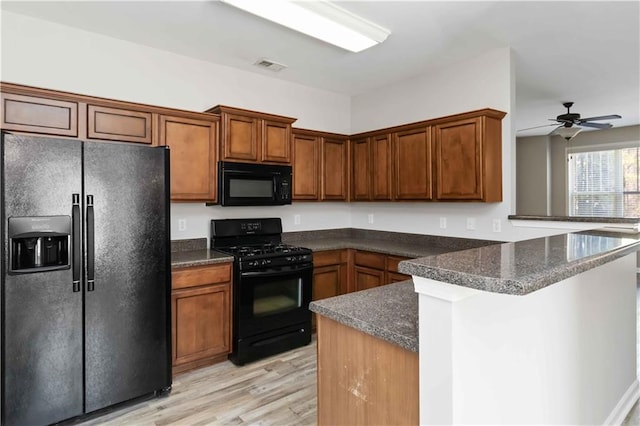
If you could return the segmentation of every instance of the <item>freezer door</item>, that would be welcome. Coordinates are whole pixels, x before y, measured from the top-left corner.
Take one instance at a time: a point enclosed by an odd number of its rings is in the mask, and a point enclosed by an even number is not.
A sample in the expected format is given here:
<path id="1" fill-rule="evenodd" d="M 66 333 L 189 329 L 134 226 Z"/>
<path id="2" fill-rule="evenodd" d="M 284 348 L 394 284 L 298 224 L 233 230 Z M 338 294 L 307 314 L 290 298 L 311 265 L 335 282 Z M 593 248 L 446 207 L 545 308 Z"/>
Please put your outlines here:
<path id="1" fill-rule="evenodd" d="M 36 425 L 54 423 L 83 413 L 83 336 L 82 293 L 73 282 L 73 268 L 40 268 L 35 272 L 11 273 L 8 263 L 8 226 L 10 218 L 55 216 L 62 222 L 69 222 L 73 214 L 72 201 L 73 193 L 78 200 L 81 193 L 82 144 L 78 141 L 2 134 L 2 190 L 4 194 L 2 209 L 2 397 L 2 424 Z M 24 226 L 23 237 L 30 233 L 25 227 L 33 227 L 33 231 L 45 231 L 48 222 L 44 218 Z"/>
<path id="2" fill-rule="evenodd" d="M 86 266 L 85 321 L 86 411 L 89 412 L 168 387 L 171 382 L 170 357 L 170 269 L 168 223 L 168 180 L 165 174 L 167 149 L 123 143 L 87 143 L 84 148 L 84 174 L 86 213 Z"/>

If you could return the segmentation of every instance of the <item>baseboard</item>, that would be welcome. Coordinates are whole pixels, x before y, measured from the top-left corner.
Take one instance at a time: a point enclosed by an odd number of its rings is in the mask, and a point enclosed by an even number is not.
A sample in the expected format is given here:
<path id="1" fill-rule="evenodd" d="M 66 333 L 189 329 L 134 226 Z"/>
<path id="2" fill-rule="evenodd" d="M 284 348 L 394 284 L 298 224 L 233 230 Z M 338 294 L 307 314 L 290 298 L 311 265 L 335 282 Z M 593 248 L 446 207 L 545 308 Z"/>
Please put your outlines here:
<path id="1" fill-rule="evenodd" d="M 637 378 L 631 385 L 616 405 L 605 421 L 603 425 L 621 425 L 632 408 L 640 396 L 640 384 Z"/>

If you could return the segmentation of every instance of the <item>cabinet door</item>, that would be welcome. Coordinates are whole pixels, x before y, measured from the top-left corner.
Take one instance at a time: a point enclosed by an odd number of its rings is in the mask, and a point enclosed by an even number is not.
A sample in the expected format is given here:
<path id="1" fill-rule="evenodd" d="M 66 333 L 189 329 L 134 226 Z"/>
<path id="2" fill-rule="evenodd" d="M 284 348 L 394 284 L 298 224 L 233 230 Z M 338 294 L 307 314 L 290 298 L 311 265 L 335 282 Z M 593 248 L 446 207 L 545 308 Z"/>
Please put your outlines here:
<path id="1" fill-rule="evenodd" d="M 293 134 L 293 162 L 292 166 L 293 182 L 293 200 L 318 200 L 319 196 L 319 187 L 318 183 L 319 173 L 318 171 L 319 167 L 318 155 L 319 151 L 319 139 L 311 136 Z"/>
<path id="2" fill-rule="evenodd" d="M 143 143 L 148 144 L 152 144 L 152 115 L 151 113 L 91 105 L 87 105 L 88 120 L 87 125 L 88 137 L 94 139 L 99 139 Z"/>
<path id="3" fill-rule="evenodd" d="M 230 283 L 175 290 L 172 293 L 172 332 L 173 336 L 172 355 L 173 365 L 177 366 L 212 357 L 230 352 Z M 174 368 L 174 373 L 180 369 Z"/>
<path id="4" fill-rule="evenodd" d="M 354 266 L 354 273 L 355 287 L 356 291 L 359 291 L 376 287 L 384 284 L 385 274 L 384 270 L 379 270 L 358 266 Z"/>
<path id="5" fill-rule="evenodd" d="M 258 161 L 259 157 L 259 150 L 261 143 L 260 120 L 255 118 L 238 115 L 223 113 L 221 149 L 221 156 L 223 160 Z"/>
<path id="6" fill-rule="evenodd" d="M 370 165 L 370 143 L 368 138 L 351 140 L 351 146 L 352 154 L 351 158 L 352 170 L 352 200 L 359 201 L 366 201 L 371 199 L 371 177 L 372 171 Z"/>
<path id="7" fill-rule="evenodd" d="M 171 200 L 215 202 L 217 193 L 216 153 L 217 149 L 217 122 L 197 120 L 168 116 L 160 116 L 160 145 L 165 145 L 171 147 L 170 158 Z"/>
<path id="8" fill-rule="evenodd" d="M 63 136 L 78 137 L 78 103 L 65 101 L 6 93 L 0 93 L 1 107 L 1 118 L 0 127 L 4 130 L 12 130 L 24 132 Z"/>
<path id="9" fill-rule="evenodd" d="M 431 151 L 430 128 L 421 127 L 416 129 L 399 132 L 394 134 L 394 151 L 395 188 L 394 198 L 400 200 L 427 200 L 432 199 L 432 160 Z"/>
<path id="10" fill-rule="evenodd" d="M 340 139 L 322 138 L 321 147 L 321 161 L 322 165 L 321 182 L 321 200 L 347 200 L 348 196 L 347 174 L 348 168 L 347 158 L 348 154 L 347 148 L 348 144 L 347 140 Z"/>
<path id="11" fill-rule="evenodd" d="M 325 266 L 314 269 L 313 278 L 313 291 L 312 300 L 317 300 L 340 295 L 346 293 L 346 267 L 342 265 L 338 264 L 336 265 Z"/>
<path id="12" fill-rule="evenodd" d="M 392 272 L 387 272 L 387 276 L 385 284 L 390 284 L 392 283 L 404 281 L 413 278 L 409 275 L 405 275 L 400 273 Z"/>
<path id="13" fill-rule="evenodd" d="M 267 162 L 273 162 L 291 164 L 291 125 L 275 121 L 262 120 L 263 126 L 262 139 L 263 143 L 262 148 L 262 155 L 261 160 Z"/>
<path id="14" fill-rule="evenodd" d="M 481 118 L 476 118 L 436 125 L 434 127 L 434 133 L 436 173 L 436 199 L 460 199 L 477 200 L 482 199 L 482 175 L 481 160 L 482 156 L 481 125 Z"/>
<path id="15" fill-rule="evenodd" d="M 371 138 L 372 180 L 372 188 L 371 195 L 374 200 L 392 200 L 392 160 L 391 137 L 390 133 L 376 136 Z"/>

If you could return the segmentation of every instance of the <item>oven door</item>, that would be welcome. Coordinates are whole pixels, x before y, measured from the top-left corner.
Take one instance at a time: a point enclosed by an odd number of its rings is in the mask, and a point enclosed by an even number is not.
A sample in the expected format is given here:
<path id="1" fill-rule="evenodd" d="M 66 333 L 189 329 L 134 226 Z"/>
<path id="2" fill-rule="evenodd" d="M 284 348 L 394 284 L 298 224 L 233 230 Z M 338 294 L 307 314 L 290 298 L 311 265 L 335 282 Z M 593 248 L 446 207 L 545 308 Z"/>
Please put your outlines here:
<path id="1" fill-rule="evenodd" d="M 296 324 L 310 322 L 311 316 L 308 306 L 311 301 L 312 277 L 313 265 L 309 264 L 271 268 L 259 271 L 240 272 L 236 290 L 239 302 L 237 306 L 237 338 L 241 339 Z"/>

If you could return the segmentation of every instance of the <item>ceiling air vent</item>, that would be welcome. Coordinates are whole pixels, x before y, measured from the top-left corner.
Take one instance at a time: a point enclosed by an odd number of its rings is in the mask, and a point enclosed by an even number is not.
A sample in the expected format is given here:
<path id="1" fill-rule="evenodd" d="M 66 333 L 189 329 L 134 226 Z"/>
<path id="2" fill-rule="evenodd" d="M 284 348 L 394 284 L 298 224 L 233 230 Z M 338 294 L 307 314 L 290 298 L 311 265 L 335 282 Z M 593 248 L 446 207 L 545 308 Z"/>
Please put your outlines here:
<path id="1" fill-rule="evenodd" d="M 286 65 L 278 63 L 268 59 L 262 58 L 255 62 L 254 65 L 271 70 L 271 71 L 278 72 L 287 67 Z"/>

